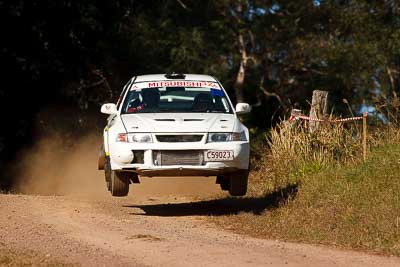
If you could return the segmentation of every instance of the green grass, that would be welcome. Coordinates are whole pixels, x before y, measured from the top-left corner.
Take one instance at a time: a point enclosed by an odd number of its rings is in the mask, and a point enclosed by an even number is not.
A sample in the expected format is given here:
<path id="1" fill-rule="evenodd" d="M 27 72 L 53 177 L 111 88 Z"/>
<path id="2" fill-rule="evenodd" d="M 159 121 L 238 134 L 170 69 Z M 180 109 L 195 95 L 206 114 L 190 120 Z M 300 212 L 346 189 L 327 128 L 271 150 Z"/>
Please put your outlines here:
<path id="1" fill-rule="evenodd" d="M 366 162 L 341 163 L 337 162 L 322 167 L 316 163 L 305 164 L 291 175 L 296 175 L 295 179 L 288 179 L 280 182 L 280 186 L 291 183 L 297 183 L 297 191 L 280 201 L 279 205 L 265 210 L 260 214 L 254 214 L 250 212 L 242 212 L 236 215 L 214 217 L 213 221 L 221 226 L 230 225 L 229 229 L 254 236 L 267 238 L 301 242 L 331 245 L 344 248 L 364 250 L 400 256 L 400 144 L 387 144 L 373 148 Z M 266 169 L 262 168 L 252 173 L 250 183 L 250 194 L 252 198 L 265 199 L 264 195 L 271 195 L 284 189 L 277 189 L 275 181 L 266 175 Z"/>

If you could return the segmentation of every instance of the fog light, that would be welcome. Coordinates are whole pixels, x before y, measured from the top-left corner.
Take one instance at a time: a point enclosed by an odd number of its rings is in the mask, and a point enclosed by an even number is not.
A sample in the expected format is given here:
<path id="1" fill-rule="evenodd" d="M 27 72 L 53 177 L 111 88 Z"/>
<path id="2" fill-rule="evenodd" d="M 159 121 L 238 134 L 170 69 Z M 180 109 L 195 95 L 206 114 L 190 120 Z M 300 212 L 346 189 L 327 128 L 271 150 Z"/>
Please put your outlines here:
<path id="1" fill-rule="evenodd" d="M 124 164 L 127 164 L 132 162 L 134 158 L 134 156 L 132 152 L 130 151 L 125 151 L 127 152 L 122 152 L 117 155 L 118 161 L 119 161 Z"/>

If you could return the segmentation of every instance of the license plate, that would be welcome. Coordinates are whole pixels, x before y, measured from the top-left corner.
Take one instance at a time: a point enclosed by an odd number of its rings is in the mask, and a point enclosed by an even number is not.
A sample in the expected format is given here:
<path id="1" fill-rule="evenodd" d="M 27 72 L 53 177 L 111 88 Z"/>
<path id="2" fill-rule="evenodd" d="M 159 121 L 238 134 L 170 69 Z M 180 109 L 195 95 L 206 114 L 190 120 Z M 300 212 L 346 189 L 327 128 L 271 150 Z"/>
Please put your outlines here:
<path id="1" fill-rule="evenodd" d="M 234 158 L 234 154 L 232 150 L 210 150 L 205 152 L 205 161 L 226 161 L 233 160 Z"/>

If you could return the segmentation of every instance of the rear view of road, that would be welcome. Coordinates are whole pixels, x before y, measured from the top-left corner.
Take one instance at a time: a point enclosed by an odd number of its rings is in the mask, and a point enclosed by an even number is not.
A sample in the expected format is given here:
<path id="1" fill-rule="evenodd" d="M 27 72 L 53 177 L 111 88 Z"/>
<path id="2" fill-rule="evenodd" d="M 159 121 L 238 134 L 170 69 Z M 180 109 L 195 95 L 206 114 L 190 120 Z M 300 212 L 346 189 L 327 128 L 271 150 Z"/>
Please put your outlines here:
<path id="1" fill-rule="evenodd" d="M 224 209 L 230 210 L 230 200 L 212 201 L 198 200 L 194 197 L 182 196 L 161 196 L 155 197 L 137 196 L 121 199 L 112 198 L 107 195 L 93 199 L 81 197 L 8 195 L 0 195 L 0 246 L 38 252 L 59 262 L 90 266 L 238 266 L 400 266 L 400 259 L 393 257 L 389 258 L 354 252 L 341 251 L 328 248 L 258 239 L 239 235 L 219 229 L 207 222 L 206 217 L 211 215 L 224 214 Z"/>

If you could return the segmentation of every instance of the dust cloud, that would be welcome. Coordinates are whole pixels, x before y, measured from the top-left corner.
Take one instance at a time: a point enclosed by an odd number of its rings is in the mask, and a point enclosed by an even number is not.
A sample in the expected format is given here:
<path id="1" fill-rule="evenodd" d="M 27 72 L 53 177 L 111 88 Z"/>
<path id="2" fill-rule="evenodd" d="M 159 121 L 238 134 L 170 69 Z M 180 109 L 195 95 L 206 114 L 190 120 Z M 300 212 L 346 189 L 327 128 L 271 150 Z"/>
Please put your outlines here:
<path id="1" fill-rule="evenodd" d="M 41 137 L 37 143 L 31 148 L 21 153 L 19 163 L 17 166 L 18 177 L 16 182 L 15 191 L 26 194 L 57 195 L 84 195 L 91 196 L 102 195 L 107 193 L 105 185 L 103 172 L 97 171 L 97 162 L 101 141 L 101 137 L 94 135 L 90 135 L 74 140 L 66 137 L 61 134 L 52 134 Z"/>
<path id="2" fill-rule="evenodd" d="M 33 147 L 22 152 L 16 166 L 17 170 L 17 177 L 14 191 L 18 193 L 40 195 L 67 195 L 78 196 L 86 198 L 111 197 L 110 193 L 107 191 L 104 176 L 104 172 L 97 169 L 97 161 L 102 139 L 100 135 L 90 134 L 77 139 L 72 139 L 69 135 L 57 133 L 45 135 L 39 139 Z M 131 184 L 129 197 L 159 197 L 184 196 L 197 197 L 201 198 L 214 196 L 221 193 L 219 186 L 215 184 L 215 177 L 158 177 L 152 178 L 140 177 L 140 184 Z"/>

